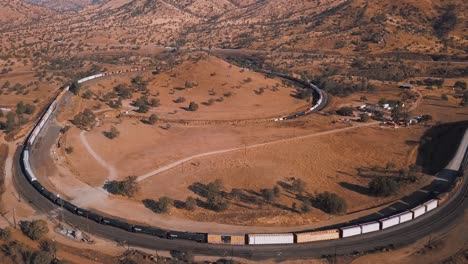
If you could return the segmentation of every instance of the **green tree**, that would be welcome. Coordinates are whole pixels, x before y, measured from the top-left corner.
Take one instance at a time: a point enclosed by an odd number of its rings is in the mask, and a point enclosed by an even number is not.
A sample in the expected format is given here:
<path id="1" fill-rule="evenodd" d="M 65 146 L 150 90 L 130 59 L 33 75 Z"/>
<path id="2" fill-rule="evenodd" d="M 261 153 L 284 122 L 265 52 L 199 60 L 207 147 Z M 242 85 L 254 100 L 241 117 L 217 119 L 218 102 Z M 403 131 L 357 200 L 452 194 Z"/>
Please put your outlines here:
<path id="1" fill-rule="evenodd" d="M 306 187 L 306 183 L 301 179 L 294 179 L 291 186 L 292 190 L 298 192 L 298 193 L 302 193 L 305 189 Z"/>
<path id="2" fill-rule="evenodd" d="M 79 95 L 79 93 L 81 89 L 81 85 L 76 82 L 73 82 L 70 86 L 69 90 L 75 95 Z"/>
<path id="3" fill-rule="evenodd" d="M 376 178 L 369 182 L 369 185 L 368 185 L 370 192 L 376 196 L 384 196 L 384 197 L 396 194 L 398 193 L 400 187 L 398 182 L 394 179 L 389 177 L 378 177 L 380 178 Z"/>
<path id="4" fill-rule="evenodd" d="M 351 107 L 343 107 L 338 110 L 337 111 L 338 114 L 342 116 L 353 116 L 354 112 L 354 109 Z"/>
<path id="5" fill-rule="evenodd" d="M 157 203 L 159 212 L 164 213 L 170 212 L 169 211 L 173 205 L 173 200 L 166 196 L 162 196 L 164 197 L 160 197 Z"/>
<path id="6" fill-rule="evenodd" d="M 149 116 L 148 123 L 152 125 L 156 123 L 158 120 L 158 118 L 156 114 L 152 114 L 150 117 Z"/>
<path id="7" fill-rule="evenodd" d="M 20 221 L 19 225 L 23 233 L 27 236 L 33 240 L 39 240 L 45 236 L 49 231 L 47 224 L 44 220 L 34 220 L 32 221 Z"/>
<path id="8" fill-rule="evenodd" d="M 192 101 L 189 105 L 188 109 L 190 110 L 188 111 L 197 111 L 199 107 L 197 103 L 193 102 Z"/>
<path id="9" fill-rule="evenodd" d="M 315 198 L 315 203 L 316 203 L 318 208 L 319 208 L 325 212 L 331 214 L 341 214 L 346 212 L 347 210 L 347 204 L 345 200 L 341 197 L 334 193 L 325 192 L 318 194 Z"/>
<path id="10" fill-rule="evenodd" d="M 190 210 L 188 211 L 192 211 L 195 210 L 197 203 L 196 205 L 196 201 L 193 197 L 189 196 L 186 200 L 184 204 L 185 209 Z"/>
<path id="11" fill-rule="evenodd" d="M 109 131 L 107 131 L 103 132 L 106 137 L 110 139 L 113 139 L 119 136 L 120 134 L 120 133 L 117 129 L 116 127 L 112 126 L 111 127 Z"/>

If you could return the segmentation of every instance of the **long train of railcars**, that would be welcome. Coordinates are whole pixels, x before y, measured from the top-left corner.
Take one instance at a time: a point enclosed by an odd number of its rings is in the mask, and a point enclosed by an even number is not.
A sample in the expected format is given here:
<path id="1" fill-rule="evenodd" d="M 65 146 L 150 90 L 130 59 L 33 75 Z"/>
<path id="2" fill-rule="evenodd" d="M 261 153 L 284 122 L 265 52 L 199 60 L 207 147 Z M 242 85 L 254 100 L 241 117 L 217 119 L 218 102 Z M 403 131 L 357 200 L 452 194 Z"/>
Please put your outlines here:
<path id="1" fill-rule="evenodd" d="M 265 74 L 277 76 L 281 78 L 289 80 L 299 84 L 304 87 L 310 89 L 314 95 L 311 107 L 304 111 L 295 113 L 285 116 L 273 119 L 275 121 L 280 121 L 293 119 L 307 115 L 322 110 L 328 103 L 328 97 L 327 93 L 320 89 L 309 81 L 302 80 L 282 73 L 273 72 L 264 70 L 258 70 Z"/>
<path id="2" fill-rule="evenodd" d="M 179 239 L 195 241 L 202 243 L 236 245 L 251 245 L 284 244 L 306 243 L 318 241 L 341 239 L 386 229 L 408 222 L 421 216 L 437 208 L 446 199 L 432 199 L 410 210 L 389 216 L 379 220 L 350 226 L 345 226 L 335 229 L 306 232 L 296 232 L 272 234 L 263 233 L 243 234 L 215 233 L 199 233 L 164 230 L 159 228 L 129 223 L 122 220 L 111 218 L 106 216 L 102 216 L 96 213 L 79 207 L 63 199 L 46 189 L 37 179 L 30 166 L 29 159 L 31 155 L 31 148 L 40 132 L 52 114 L 58 103 L 63 96 L 68 90 L 66 86 L 50 105 L 28 137 L 21 156 L 21 167 L 26 178 L 36 190 L 53 203 L 76 215 L 92 220 L 100 224 L 113 226 L 127 231 L 132 232 L 155 236 L 166 239 Z M 80 83 L 107 76 L 122 73 L 127 71 L 119 71 L 110 73 L 103 73 L 87 77 L 78 81 Z M 309 83 L 299 79 L 301 84 Z M 287 78 L 293 80 L 299 80 L 294 78 Z"/>

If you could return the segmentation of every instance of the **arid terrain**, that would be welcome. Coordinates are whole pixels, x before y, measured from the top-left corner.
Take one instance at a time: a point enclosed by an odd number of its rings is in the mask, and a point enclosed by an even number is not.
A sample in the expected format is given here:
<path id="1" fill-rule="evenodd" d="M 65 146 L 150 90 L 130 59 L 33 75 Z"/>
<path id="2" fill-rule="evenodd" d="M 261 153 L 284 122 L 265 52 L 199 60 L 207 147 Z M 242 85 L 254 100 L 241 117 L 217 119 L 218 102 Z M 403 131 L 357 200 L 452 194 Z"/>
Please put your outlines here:
<path id="1" fill-rule="evenodd" d="M 1 228 L 11 227 L 12 233 L 0 229 L 0 263 L 19 263 L 56 258 L 49 243 L 58 243 L 58 258 L 71 263 L 146 263 L 154 252 L 127 252 L 124 245 L 94 237 L 97 246 L 72 241 L 55 229 L 61 222 L 58 211 L 44 212 L 23 200 L 13 180 L 16 176 L 15 153 L 51 101 L 69 84 L 72 88 L 47 128 L 51 136 L 42 134 L 32 152 L 36 157 L 31 163 L 44 187 L 82 207 L 137 223 L 189 231 L 267 232 L 317 228 L 345 222 L 377 212 L 391 203 L 409 197 L 408 206 L 415 205 L 427 196 L 411 196 L 434 181 L 448 157 L 440 158 L 427 152 L 428 144 L 440 139 L 447 147 L 436 146 L 443 153 L 452 154 L 457 142 L 449 139 L 459 132 L 442 132 L 433 138 L 432 129 L 468 120 L 468 68 L 467 2 L 458 0 L 393 1 L 341 0 L 182 0 L 10 0 L 0 2 L 0 198 Z M 466 259 L 466 237 L 461 223 L 443 235 L 435 234 L 434 239 L 425 237 L 405 248 L 370 254 L 315 260 L 319 263 L 463 263 Z M 258 70 L 277 72 L 311 82 L 328 94 L 328 105 L 319 112 L 289 120 L 278 118 L 308 110 L 318 98 L 298 84 Z M 50 230 L 45 237 L 49 242 L 33 241 L 14 221 L 43 219 Z M 398 189 L 382 196 L 370 188 L 375 179 L 390 179 L 398 184 Z M 324 193 L 333 194 L 342 206 L 339 211 L 330 212 L 318 202 Z M 78 79 L 98 73 L 114 74 L 79 85 Z M 156 262 L 169 264 L 175 253 L 161 252 Z"/>

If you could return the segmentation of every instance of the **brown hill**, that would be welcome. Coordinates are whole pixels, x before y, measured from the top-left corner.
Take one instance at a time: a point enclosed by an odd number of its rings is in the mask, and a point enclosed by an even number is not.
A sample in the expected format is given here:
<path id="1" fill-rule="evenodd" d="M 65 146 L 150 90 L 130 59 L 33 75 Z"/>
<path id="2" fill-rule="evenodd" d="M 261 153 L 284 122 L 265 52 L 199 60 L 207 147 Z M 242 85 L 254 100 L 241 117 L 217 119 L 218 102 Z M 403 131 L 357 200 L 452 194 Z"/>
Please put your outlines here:
<path id="1" fill-rule="evenodd" d="M 90 5 L 97 4 L 104 2 L 104 0 L 23 0 L 23 1 L 31 4 L 40 6 L 48 8 L 55 10 L 66 11 L 78 10 Z"/>

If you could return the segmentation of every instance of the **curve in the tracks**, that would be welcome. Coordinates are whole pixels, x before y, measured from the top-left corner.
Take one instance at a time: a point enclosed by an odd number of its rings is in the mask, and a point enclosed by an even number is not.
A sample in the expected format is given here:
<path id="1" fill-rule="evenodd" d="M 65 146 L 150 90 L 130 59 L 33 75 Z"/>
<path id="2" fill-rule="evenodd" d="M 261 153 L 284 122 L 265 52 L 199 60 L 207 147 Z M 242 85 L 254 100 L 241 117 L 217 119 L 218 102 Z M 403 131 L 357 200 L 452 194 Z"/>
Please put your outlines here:
<path id="1" fill-rule="evenodd" d="M 14 177 L 16 185 L 22 194 L 42 210 L 46 212 L 55 207 L 54 203 L 66 208 L 71 211 L 66 213 L 66 220 L 86 230 L 86 227 L 94 233 L 113 239 L 126 240 L 133 245 L 162 249 L 171 249 L 182 246 L 196 250 L 200 254 L 218 255 L 227 248 L 222 246 L 193 244 L 185 241 L 168 241 L 137 233 L 132 233 L 122 230 L 122 225 L 128 226 L 130 224 L 115 219 L 103 218 L 112 221 L 104 225 L 105 221 L 101 216 L 101 224 L 90 222 L 89 218 L 94 215 L 88 211 L 85 218 L 76 209 L 68 209 L 67 206 L 73 206 L 66 201 L 59 199 L 53 194 L 49 192 L 37 192 L 38 183 L 32 171 L 28 170 L 29 164 L 26 159 L 28 149 L 34 144 L 34 140 L 55 109 L 57 103 L 64 94 L 60 94 L 54 101 L 29 136 L 24 149 L 20 149 L 17 155 L 18 163 L 17 171 L 20 175 L 23 168 L 26 177 Z M 446 215 L 450 215 L 459 210 L 464 201 L 467 183 L 463 180 L 461 191 L 457 192 L 451 199 L 436 210 L 429 212 L 423 217 L 418 218 L 390 229 L 350 238 L 307 244 L 276 245 L 248 248 L 233 247 L 232 254 L 239 254 L 239 256 L 261 258 L 277 254 L 278 248 L 287 249 L 291 253 L 282 256 L 298 257 L 302 254 L 309 256 L 318 252 L 325 253 L 329 248 L 342 247 L 343 251 L 361 248 L 369 248 L 392 242 L 399 244 L 413 240 L 423 234 L 427 234 L 428 226 L 440 226 L 442 221 L 447 221 Z M 80 80 L 82 82 L 105 76 L 105 73 Z M 404 238 L 400 232 L 407 229 L 408 234 Z M 316 101 L 316 105 L 326 104 L 322 98 L 322 102 Z M 112 222 L 120 224 L 120 228 L 116 228 Z M 168 239 L 171 234 L 178 231 L 168 231 Z M 466 145 L 460 154 L 466 153 Z M 189 233 L 193 236 L 200 235 L 197 233 Z M 309 249 L 315 249 L 312 254 Z M 457 161 L 461 156 L 457 155 Z M 420 224 L 425 222 L 427 226 Z M 46 200 L 43 195 L 48 196 Z"/>

